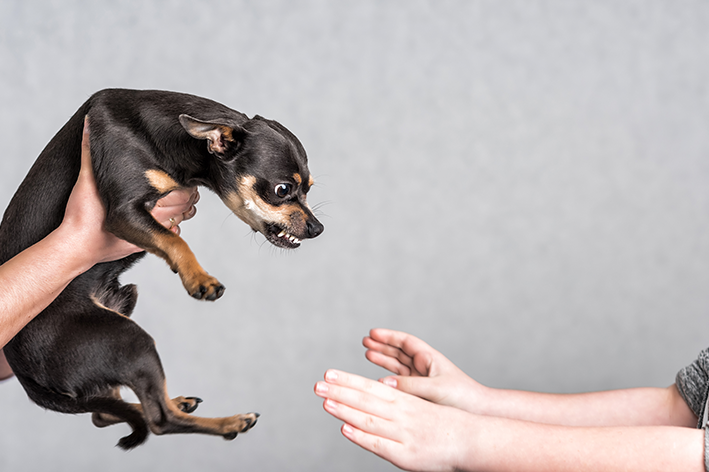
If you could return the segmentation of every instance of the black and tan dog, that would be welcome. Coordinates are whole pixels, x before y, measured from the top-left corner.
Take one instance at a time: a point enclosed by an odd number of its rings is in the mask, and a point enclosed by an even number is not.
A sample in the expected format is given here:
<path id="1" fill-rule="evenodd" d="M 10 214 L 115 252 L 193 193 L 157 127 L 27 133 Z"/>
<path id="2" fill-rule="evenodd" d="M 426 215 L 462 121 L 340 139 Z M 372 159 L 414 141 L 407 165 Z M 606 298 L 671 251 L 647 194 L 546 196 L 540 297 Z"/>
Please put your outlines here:
<path id="1" fill-rule="evenodd" d="M 205 98 L 171 92 L 110 89 L 95 93 L 74 115 L 45 148 L 12 199 L 0 225 L 0 265 L 44 237 L 60 225 L 68 199 L 79 173 L 83 118 L 89 115 L 91 154 L 97 186 L 106 209 L 106 230 L 165 259 L 181 280 L 191 297 L 213 300 L 222 296 L 225 287 L 203 270 L 184 240 L 155 221 L 149 213 L 158 199 L 175 189 L 200 185 L 214 191 L 235 214 L 277 247 L 296 248 L 303 239 L 316 237 L 324 230 L 306 203 L 306 195 L 313 183 L 304 149 L 296 137 L 277 122 L 245 115 Z M 6 358 L 30 398 L 41 407 L 68 413 L 91 412 L 96 427 L 127 421 L 134 431 L 117 444 L 127 450 L 144 442 L 149 433 L 206 433 L 232 439 L 255 424 L 258 414 L 252 413 L 220 418 L 202 418 L 191 415 L 200 400 L 194 397 L 167 397 L 165 375 L 152 337 L 129 318 L 138 297 L 135 285 L 121 286 L 117 277 L 145 254 L 139 253 L 118 261 L 99 264 L 73 281 L 54 302 L 5 345 Z M 141 404 L 129 404 L 120 398 L 119 389 L 124 386 L 134 390 Z"/>

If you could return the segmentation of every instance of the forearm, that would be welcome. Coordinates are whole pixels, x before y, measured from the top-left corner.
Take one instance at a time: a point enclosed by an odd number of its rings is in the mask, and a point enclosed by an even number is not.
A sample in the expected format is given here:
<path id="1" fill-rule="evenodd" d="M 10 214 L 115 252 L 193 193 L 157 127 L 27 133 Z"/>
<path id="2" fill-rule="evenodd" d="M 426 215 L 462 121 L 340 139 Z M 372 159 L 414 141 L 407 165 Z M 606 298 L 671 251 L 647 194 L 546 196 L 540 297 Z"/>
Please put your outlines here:
<path id="1" fill-rule="evenodd" d="M 466 405 L 466 410 L 480 414 L 541 423 L 570 426 L 639 426 L 668 425 L 692 427 L 696 425 L 696 419 L 674 386 L 667 388 L 641 388 L 577 394 L 551 394 L 508 390 L 484 389 L 477 402 Z"/>
<path id="2" fill-rule="evenodd" d="M 634 427 L 602 427 L 594 428 L 558 426 L 489 417 L 477 417 L 472 428 L 475 441 L 463 437 L 460 442 L 466 445 L 459 465 L 461 470 L 482 471 L 595 471 L 621 471 L 704 472 L 704 431 L 690 428 L 656 426 Z"/>
<path id="3" fill-rule="evenodd" d="M 84 249 L 76 244 L 75 238 L 67 237 L 57 230 L 39 242 L 0 266 L 0 285 L 2 292 L 0 299 L 0 348 L 4 345 L 32 319 L 52 302 L 73 279 L 91 266 L 88 259 L 83 253 Z"/>

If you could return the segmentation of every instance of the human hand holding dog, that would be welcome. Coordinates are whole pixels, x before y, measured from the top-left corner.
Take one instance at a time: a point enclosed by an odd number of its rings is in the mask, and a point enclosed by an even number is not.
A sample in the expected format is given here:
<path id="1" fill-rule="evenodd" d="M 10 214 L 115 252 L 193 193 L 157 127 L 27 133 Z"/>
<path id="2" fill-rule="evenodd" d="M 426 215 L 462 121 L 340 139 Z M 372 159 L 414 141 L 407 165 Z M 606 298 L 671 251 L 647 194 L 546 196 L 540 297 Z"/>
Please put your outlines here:
<path id="1" fill-rule="evenodd" d="M 96 263 L 117 260 L 142 250 L 142 249 L 115 236 L 104 229 L 105 211 L 97 189 L 92 169 L 89 138 L 89 124 L 86 118 L 82 138 L 81 169 L 77 181 L 68 201 L 64 219 L 57 231 L 69 240 L 74 240 L 83 251 L 85 271 Z M 175 190 L 159 200 L 151 212 L 155 220 L 179 235 L 180 230 L 179 225 L 182 221 L 192 218 L 196 213 L 195 205 L 199 199 L 199 193 L 196 187 Z"/>
<path id="2" fill-rule="evenodd" d="M 120 259 L 143 249 L 118 238 L 104 229 L 105 211 L 97 190 L 91 163 L 88 122 L 85 122 L 82 140 L 81 168 L 79 176 L 68 201 L 64 218 L 60 226 L 45 238 L 0 266 L 0 285 L 4 289 L 0 300 L 0 349 L 32 319 L 52 302 L 73 279 L 97 263 Z M 175 190 L 158 201 L 151 213 L 156 220 L 179 235 L 179 224 L 195 215 L 199 195 L 197 187 Z M 0 350 L 0 380 L 12 374 Z"/>

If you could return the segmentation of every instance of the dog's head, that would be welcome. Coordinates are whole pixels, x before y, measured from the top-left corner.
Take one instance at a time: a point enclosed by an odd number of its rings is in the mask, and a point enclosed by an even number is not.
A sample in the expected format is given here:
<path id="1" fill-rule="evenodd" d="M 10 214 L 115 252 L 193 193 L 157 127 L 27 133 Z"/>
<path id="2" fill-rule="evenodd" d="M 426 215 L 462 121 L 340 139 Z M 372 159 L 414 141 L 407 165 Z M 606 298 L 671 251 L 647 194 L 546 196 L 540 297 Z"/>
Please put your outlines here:
<path id="1" fill-rule="evenodd" d="M 209 152 L 216 157 L 214 169 L 216 184 L 214 189 L 228 208 L 255 231 L 262 233 L 270 243 L 282 248 L 297 248 L 303 239 L 314 238 L 323 232 L 324 228 L 314 215 L 307 202 L 306 197 L 314 182 L 307 165 L 307 156 L 303 147 L 297 138 L 279 123 L 258 116 L 239 124 L 230 119 L 202 121 L 183 114 L 179 118 L 181 124 L 192 137 L 206 141 Z"/>

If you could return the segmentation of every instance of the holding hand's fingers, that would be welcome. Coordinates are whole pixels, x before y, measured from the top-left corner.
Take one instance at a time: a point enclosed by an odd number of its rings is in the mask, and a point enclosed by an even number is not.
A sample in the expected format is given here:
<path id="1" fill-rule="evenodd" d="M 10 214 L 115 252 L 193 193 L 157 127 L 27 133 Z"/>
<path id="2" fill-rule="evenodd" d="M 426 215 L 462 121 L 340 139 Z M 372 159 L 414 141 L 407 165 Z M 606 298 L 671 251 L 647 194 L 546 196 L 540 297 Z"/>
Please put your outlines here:
<path id="1" fill-rule="evenodd" d="M 89 123 L 86 117 L 84 124 L 81 147 L 81 166 L 78 178 L 67 203 L 64 219 L 58 230 L 63 231 L 85 250 L 87 268 L 99 262 L 113 261 L 141 251 L 140 248 L 104 230 L 105 212 L 95 181 L 90 146 Z M 151 212 L 156 220 L 179 235 L 179 223 L 196 215 L 195 205 L 199 199 L 197 187 L 175 190 L 158 201 Z"/>
<path id="2" fill-rule="evenodd" d="M 104 230 L 105 210 L 97 189 L 93 173 L 92 160 L 90 150 L 89 127 L 88 118 L 85 118 L 81 147 L 81 165 L 78 178 L 67 203 L 64 218 L 58 230 L 66 230 L 67 234 L 79 245 L 85 249 L 84 253 L 87 257 L 87 263 L 89 267 L 95 263 L 116 260 L 141 250 L 140 248 L 120 239 Z"/>
<path id="3" fill-rule="evenodd" d="M 200 197 L 197 187 L 177 189 L 171 192 L 157 202 L 151 213 L 154 219 L 167 228 L 179 235 L 180 231 L 179 224 L 183 221 L 190 219 L 196 215 L 196 205 Z"/>

